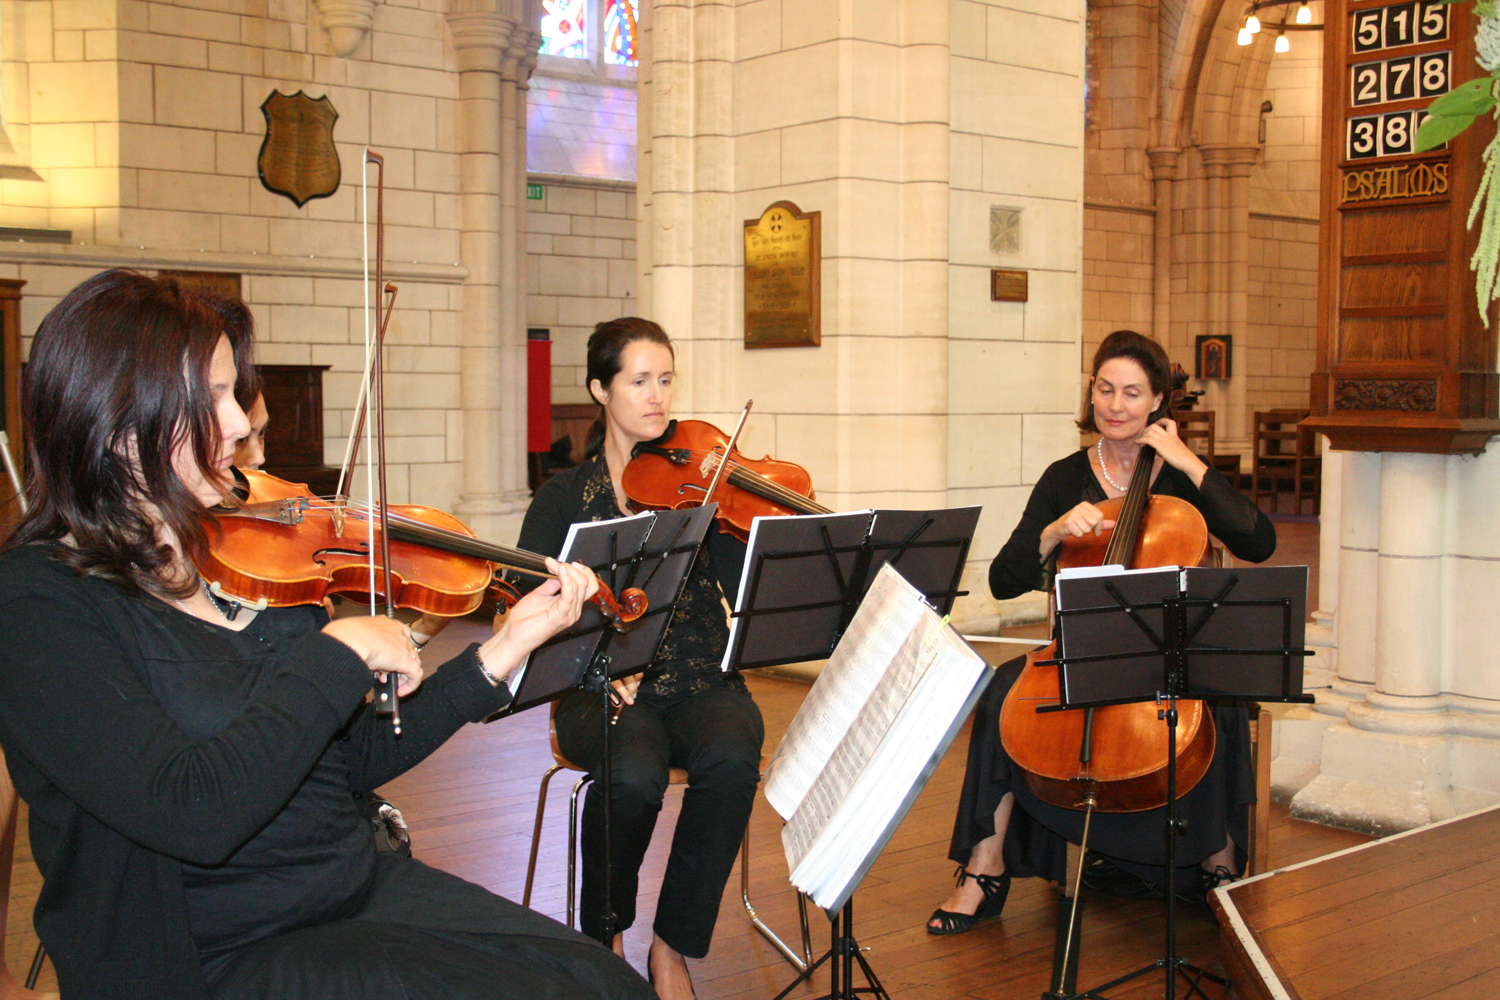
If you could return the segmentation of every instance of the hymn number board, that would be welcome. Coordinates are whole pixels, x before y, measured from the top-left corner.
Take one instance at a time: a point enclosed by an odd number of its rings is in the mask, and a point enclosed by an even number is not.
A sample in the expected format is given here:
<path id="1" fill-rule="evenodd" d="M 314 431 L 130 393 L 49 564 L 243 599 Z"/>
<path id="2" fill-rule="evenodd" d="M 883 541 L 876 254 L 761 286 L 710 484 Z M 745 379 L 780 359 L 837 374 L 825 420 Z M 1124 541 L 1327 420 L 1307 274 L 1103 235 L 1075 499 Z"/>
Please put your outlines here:
<path id="1" fill-rule="evenodd" d="M 1443 47 L 1449 38 L 1449 4 L 1430 2 L 1406 2 L 1351 12 L 1350 57 L 1348 84 L 1350 114 L 1345 129 L 1345 159 L 1359 160 L 1412 154 L 1415 134 L 1429 102 L 1452 89 L 1453 51 Z"/>
<path id="2" fill-rule="evenodd" d="M 1487 327 L 1475 301 L 1473 275 L 1467 265 L 1478 239 L 1465 223 L 1480 180 L 1481 153 L 1495 132 L 1487 114 L 1442 148 L 1415 153 L 1415 134 L 1433 100 L 1483 73 L 1475 61 L 1473 5 L 1420 0 L 1324 0 L 1322 200 L 1317 358 L 1310 382 L 1311 415 L 1301 426 L 1326 435 L 1335 450 L 1453 453 L 1479 453 L 1500 429 L 1500 376 L 1496 370 L 1498 316 Z"/>

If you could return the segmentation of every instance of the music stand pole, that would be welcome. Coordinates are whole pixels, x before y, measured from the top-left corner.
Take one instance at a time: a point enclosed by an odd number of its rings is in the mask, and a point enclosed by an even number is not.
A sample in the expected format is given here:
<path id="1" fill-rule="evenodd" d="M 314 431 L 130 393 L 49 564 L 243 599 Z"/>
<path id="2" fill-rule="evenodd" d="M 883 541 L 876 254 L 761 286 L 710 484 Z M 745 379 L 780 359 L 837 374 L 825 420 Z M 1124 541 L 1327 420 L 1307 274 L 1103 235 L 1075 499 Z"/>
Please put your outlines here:
<path id="1" fill-rule="evenodd" d="M 593 658 L 584 679 L 584 689 L 598 692 L 600 700 L 601 734 L 601 761 L 599 771 L 595 778 L 594 789 L 602 794 L 603 886 L 601 935 L 607 948 L 612 946 L 617 916 L 613 908 L 612 893 L 612 758 L 611 731 L 613 720 L 609 674 L 610 654 L 599 651 Z"/>

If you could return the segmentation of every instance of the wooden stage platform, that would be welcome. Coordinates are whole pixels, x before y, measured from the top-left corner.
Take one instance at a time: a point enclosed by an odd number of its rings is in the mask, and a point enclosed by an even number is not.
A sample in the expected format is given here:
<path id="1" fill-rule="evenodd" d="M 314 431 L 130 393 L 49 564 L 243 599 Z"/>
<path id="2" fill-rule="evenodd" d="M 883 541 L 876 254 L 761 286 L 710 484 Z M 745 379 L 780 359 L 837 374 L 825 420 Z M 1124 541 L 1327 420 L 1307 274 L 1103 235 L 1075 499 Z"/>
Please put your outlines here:
<path id="1" fill-rule="evenodd" d="M 1238 995 L 1245 1000 L 1462 1000 L 1500 996 L 1500 806 L 1351 848 L 1245 880 L 1216 891 L 1211 902 L 1220 919 L 1224 961 Z"/>

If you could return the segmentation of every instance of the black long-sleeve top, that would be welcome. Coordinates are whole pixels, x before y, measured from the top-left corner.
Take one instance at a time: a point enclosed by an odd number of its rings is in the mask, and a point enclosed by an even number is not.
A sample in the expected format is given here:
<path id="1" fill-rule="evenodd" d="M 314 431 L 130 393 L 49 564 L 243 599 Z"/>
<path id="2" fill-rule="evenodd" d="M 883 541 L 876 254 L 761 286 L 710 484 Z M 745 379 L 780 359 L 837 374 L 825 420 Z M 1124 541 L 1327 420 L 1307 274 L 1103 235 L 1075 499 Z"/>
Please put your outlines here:
<path id="1" fill-rule="evenodd" d="M 1051 464 L 1037 481 L 1020 521 L 992 563 L 988 577 L 993 597 L 1003 600 L 1050 587 L 1052 559 L 1043 560 L 1039 553 L 1042 530 L 1081 502 L 1102 503 L 1107 497 L 1090 467 L 1088 450 L 1080 450 Z M 1210 533 L 1221 541 L 1236 557 L 1256 564 L 1272 556 L 1276 546 L 1275 530 L 1270 520 L 1220 473 L 1211 467 L 1205 473 L 1201 487 L 1195 487 L 1186 474 L 1165 464 L 1150 487 L 1153 494 L 1173 496 L 1190 502 L 1203 515 Z"/>
<path id="2" fill-rule="evenodd" d="M 738 592 L 746 551 L 745 545 L 722 531 L 712 524 L 693 567 L 657 658 L 642 680 L 642 691 L 666 699 L 689 695 L 715 683 L 743 684 L 737 673 L 724 674 L 720 668 L 728 638 L 728 627 L 721 599 L 727 598 L 732 604 Z M 548 480 L 537 491 L 527 511 L 517 545 L 525 550 L 551 556 L 558 556 L 572 524 L 612 519 L 620 516 L 606 461 L 601 454 Z"/>
<path id="3" fill-rule="evenodd" d="M 354 798 L 396 777 L 424 758 L 465 722 L 479 720 L 508 704 L 510 693 L 481 677 L 475 645 L 445 665 L 403 707 L 404 735 L 397 739 L 366 705 L 372 675 L 354 651 L 319 631 L 326 618 L 318 607 L 267 610 L 238 633 L 200 620 L 151 596 L 130 596 L 108 581 L 77 575 L 51 557 L 53 546 L 31 545 L 0 555 L 0 740 L 15 787 L 30 806 L 31 844 L 45 883 L 35 910 L 35 926 L 55 964 L 64 998 L 207 997 L 209 969 L 239 946 L 288 928 L 337 918 L 360 905 L 374 866 L 372 836 Z"/>

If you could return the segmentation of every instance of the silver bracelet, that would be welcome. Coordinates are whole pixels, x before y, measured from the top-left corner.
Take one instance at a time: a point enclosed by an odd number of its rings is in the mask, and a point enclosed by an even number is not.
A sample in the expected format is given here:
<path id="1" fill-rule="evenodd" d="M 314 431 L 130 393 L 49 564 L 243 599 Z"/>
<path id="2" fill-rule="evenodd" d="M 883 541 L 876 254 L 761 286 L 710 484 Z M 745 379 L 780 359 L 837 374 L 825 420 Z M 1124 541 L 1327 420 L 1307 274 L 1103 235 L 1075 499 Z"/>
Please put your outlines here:
<path id="1" fill-rule="evenodd" d="M 480 657 L 478 660 L 479 669 L 482 675 L 492 687 L 499 687 L 501 681 L 494 676 Z"/>

